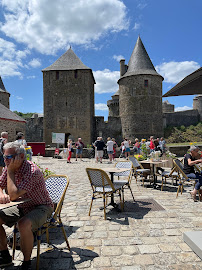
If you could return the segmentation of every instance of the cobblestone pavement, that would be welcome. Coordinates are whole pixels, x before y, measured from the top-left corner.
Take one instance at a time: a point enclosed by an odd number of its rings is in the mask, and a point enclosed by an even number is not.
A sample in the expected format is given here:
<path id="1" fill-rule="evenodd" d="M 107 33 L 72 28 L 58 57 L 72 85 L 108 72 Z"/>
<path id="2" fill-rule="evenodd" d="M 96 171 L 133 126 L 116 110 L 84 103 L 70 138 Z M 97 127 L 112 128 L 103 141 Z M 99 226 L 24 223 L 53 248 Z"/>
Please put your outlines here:
<path id="1" fill-rule="evenodd" d="M 72 164 L 67 164 L 65 159 L 59 160 L 51 158 L 35 157 L 33 159 L 43 168 L 48 168 L 56 174 L 65 174 L 69 176 L 70 184 L 66 196 L 61 216 L 66 230 L 71 248 L 71 252 L 69 252 L 60 229 L 56 230 L 50 232 L 51 243 L 54 244 L 54 249 L 47 251 L 47 247 L 45 243 L 41 244 L 40 269 L 77 269 L 144 270 L 156 270 L 165 269 L 182 270 L 202 269 L 202 263 L 200 259 L 183 241 L 183 232 L 193 230 L 201 230 L 202 224 L 201 210 L 202 202 L 193 202 L 188 191 L 193 187 L 186 187 L 184 193 L 176 198 L 176 187 L 167 186 L 163 190 L 143 187 L 141 181 L 132 180 L 132 189 L 136 200 L 147 199 L 153 199 L 166 210 L 162 211 L 151 211 L 147 208 L 143 211 L 126 211 L 119 213 L 109 207 L 107 210 L 107 220 L 104 220 L 103 212 L 98 208 L 103 205 L 102 199 L 94 201 L 90 218 L 88 214 L 92 191 L 85 169 L 87 167 L 105 168 L 111 166 L 105 159 L 102 164 L 98 163 L 93 160 L 85 159 L 83 161 L 72 159 Z M 21 251 L 17 251 L 15 257 L 14 266 L 6 269 L 16 269 L 22 259 Z M 125 201 L 133 202 L 130 192 L 127 188 L 125 191 Z M 35 269 L 36 257 L 36 245 L 32 254 L 32 268 Z M 7 228 L 8 233 L 12 232 Z"/>

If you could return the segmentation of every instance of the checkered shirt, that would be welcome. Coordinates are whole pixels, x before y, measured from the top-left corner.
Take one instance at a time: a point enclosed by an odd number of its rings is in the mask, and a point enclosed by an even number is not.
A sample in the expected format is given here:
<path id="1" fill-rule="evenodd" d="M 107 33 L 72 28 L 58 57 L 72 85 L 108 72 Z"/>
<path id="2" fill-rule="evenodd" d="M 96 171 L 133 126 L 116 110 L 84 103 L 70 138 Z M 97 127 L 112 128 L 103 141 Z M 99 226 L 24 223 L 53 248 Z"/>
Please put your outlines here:
<path id="1" fill-rule="evenodd" d="M 19 205 L 18 207 L 23 209 L 24 214 L 28 213 L 29 212 L 39 205 L 47 205 L 53 207 L 53 204 L 50 198 L 48 191 L 47 191 L 43 175 L 41 171 L 36 164 L 32 163 L 34 162 L 24 160 L 22 165 L 19 170 L 15 172 L 15 177 L 16 185 L 19 190 L 26 190 L 26 194 L 22 195 L 22 199 L 32 199 L 29 201 Z M 7 185 L 7 168 L 6 166 L 0 178 L 0 188 L 5 189 L 6 189 Z"/>

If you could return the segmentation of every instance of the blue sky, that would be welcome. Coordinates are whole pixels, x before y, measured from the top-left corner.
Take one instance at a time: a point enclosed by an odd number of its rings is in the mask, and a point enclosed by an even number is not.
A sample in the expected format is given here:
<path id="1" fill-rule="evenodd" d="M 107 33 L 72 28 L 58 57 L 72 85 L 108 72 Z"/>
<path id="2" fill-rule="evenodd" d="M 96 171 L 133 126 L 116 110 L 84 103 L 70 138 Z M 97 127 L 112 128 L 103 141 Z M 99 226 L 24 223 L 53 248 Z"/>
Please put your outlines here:
<path id="1" fill-rule="evenodd" d="M 202 55 L 201 51 L 202 37 L 201 33 L 202 17 L 202 0 L 171 0 L 167 1 L 157 0 L 66 0 L 0 0 L 0 75 L 7 90 L 11 94 L 10 103 L 10 109 L 25 112 L 34 112 L 43 113 L 43 92 L 42 69 L 47 67 L 60 57 L 71 45 L 74 51 L 84 64 L 92 69 L 96 80 L 95 91 L 95 115 L 104 115 L 106 120 L 108 115 L 107 102 L 118 89 L 119 69 L 119 61 L 121 57 L 128 63 L 137 39 L 140 36 L 151 59 L 158 72 L 164 77 L 163 88 L 163 93 L 165 93 L 187 75 L 202 66 Z M 192 109 L 193 96 L 167 97 L 169 102 L 175 105 L 176 110 Z"/>

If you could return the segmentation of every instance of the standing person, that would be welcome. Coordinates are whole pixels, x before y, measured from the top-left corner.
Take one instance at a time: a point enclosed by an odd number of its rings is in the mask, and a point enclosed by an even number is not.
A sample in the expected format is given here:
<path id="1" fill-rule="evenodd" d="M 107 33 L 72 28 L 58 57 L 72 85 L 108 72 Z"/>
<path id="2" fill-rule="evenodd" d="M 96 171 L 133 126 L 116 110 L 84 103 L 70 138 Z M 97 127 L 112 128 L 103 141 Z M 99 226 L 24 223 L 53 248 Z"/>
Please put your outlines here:
<path id="1" fill-rule="evenodd" d="M 73 150 L 72 145 L 72 140 L 70 139 L 68 139 L 68 146 L 67 144 L 68 148 L 67 147 L 68 151 L 68 154 L 67 163 L 71 163 L 70 158 L 71 160 L 72 152 L 72 148 Z"/>
<path id="2" fill-rule="evenodd" d="M 8 141 L 8 134 L 7 132 L 3 132 L 1 133 L 0 144 L 0 176 L 2 173 L 3 167 L 5 167 L 5 164 L 3 156 L 3 147 Z"/>
<path id="3" fill-rule="evenodd" d="M 99 141 L 100 137 L 97 137 L 97 139 L 93 144 L 93 145 L 95 149 L 95 161 L 97 161 L 97 151 L 96 142 Z"/>
<path id="4" fill-rule="evenodd" d="M 81 138 L 78 138 L 78 140 L 75 144 L 76 150 L 76 162 L 78 158 L 78 157 L 79 155 L 82 162 L 82 154 L 84 146 L 84 145 Z"/>
<path id="5" fill-rule="evenodd" d="M 131 141 L 126 138 L 125 138 L 123 142 L 123 143 L 125 147 L 125 155 L 126 159 L 127 159 L 130 153 L 130 146 L 129 146 L 131 142 Z"/>
<path id="6" fill-rule="evenodd" d="M 97 163 L 100 159 L 100 163 L 102 163 L 103 154 L 103 150 L 105 146 L 105 144 L 102 138 L 103 137 L 98 137 L 99 139 L 95 142 L 95 146 L 97 149 L 96 157 L 96 161 Z"/>
<path id="7" fill-rule="evenodd" d="M 112 163 L 113 147 L 114 143 L 109 136 L 107 139 L 107 145 L 106 143 L 107 147 L 107 151 L 109 158 L 109 163 Z"/>
<path id="8" fill-rule="evenodd" d="M 150 138 L 150 144 L 149 145 L 150 149 L 150 153 L 154 151 L 155 147 L 154 142 L 154 138 L 152 135 Z"/>
<path id="9" fill-rule="evenodd" d="M 118 145 L 117 144 L 114 137 L 113 139 L 112 137 L 113 144 L 114 142 L 113 147 L 113 152 L 112 156 L 113 162 L 115 160 L 116 154 L 116 149 Z"/>
<path id="10" fill-rule="evenodd" d="M 163 153 L 167 152 L 166 151 L 166 142 L 163 137 L 161 137 L 159 143 L 159 144 L 161 148 Z"/>
<path id="11" fill-rule="evenodd" d="M 139 153 L 140 155 L 140 143 L 137 137 L 135 140 L 135 142 L 134 147 L 138 155 Z"/>
<path id="12" fill-rule="evenodd" d="M 33 236 L 33 232 L 43 225 L 53 212 L 53 205 L 46 187 L 42 171 L 32 162 L 26 160 L 26 155 L 24 147 L 15 142 L 9 142 L 4 147 L 4 158 L 6 166 L 0 178 L 0 203 L 5 204 L 18 199 L 28 199 L 30 200 L 20 205 L 0 210 L 0 268 L 12 264 L 12 258 L 8 251 L 6 233 L 3 224 L 11 228 L 17 221 L 18 225 L 18 229 L 20 233 L 20 244 L 24 259 L 21 268 L 23 270 L 27 270 L 31 269 L 31 260 L 30 260 L 32 252 L 34 239 Z M 2 192 L 6 190 L 6 193 Z"/>
<path id="13" fill-rule="evenodd" d="M 27 147 L 27 143 L 25 139 L 24 138 L 24 134 L 22 132 L 18 132 L 16 136 L 16 141 L 14 141 L 19 143 L 19 144 L 24 146 L 25 149 Z"/>

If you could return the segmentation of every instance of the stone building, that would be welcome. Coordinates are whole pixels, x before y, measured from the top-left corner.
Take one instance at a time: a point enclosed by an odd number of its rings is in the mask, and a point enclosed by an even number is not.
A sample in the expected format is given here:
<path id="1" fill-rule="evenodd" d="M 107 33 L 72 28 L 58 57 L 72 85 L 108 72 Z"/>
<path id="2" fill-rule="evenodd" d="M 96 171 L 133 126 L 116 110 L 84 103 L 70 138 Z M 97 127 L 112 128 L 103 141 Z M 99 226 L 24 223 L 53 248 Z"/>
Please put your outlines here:
<path id="1" fill-rule="evenodd" d="M 91 144 L 94 138 L 94 88 L 95 80 L 91 69 L 83 64 L 73 51 L 71 48 L 50 66 L 42 70 L 43 74 L 44 109 L 44 119 L 43 123 L 44 131 L 44 141 L 48 144 L 52 144 L 52 132 L 57 133 L 65 133 L 66 137 L 65 142 L 69 137 L 71 138 L 76 141 L 78 137 L 82 137 L 86 144 Z"/>
<path id="2" fill-rule="evenodd" d="M 24 133 L 25 134 L 26 121 L 22 118 L 14 113 L 9 109 L 9 102 L 10 94 L 5 88 L 2 80 L 0 76 L 0 133 L 4 131 L 8 132 L 8 140 L 10 141 L 14 141 L 16 137 L 16 134 L 20 131 Z"/>
<path id="3" fill-rule="evenodd" d="M 129 61 L 128 65 L 125 65 L 125 60 L 120 61 L 120 79 L 118 80 L 119 88 L 119 110 L 121 121 L 123 137 L 126 137 L 132 141 L 134 141 L 136 137 L 141 138 L 147 138 L 152 135 L 158 137 L 163 135 L 163 126 L 162 103 L 162 85 L 163 77 L 157 73 L 150 59 L 139 36 Z"/>
<path id="4" fill-rule="evenodd" d="M 97 136 L 101 136 L 106 140 L 108 136 L 115 137 L 119 145 L 124 136 L 133 141 L 136 137 L 140 138 L 147 138 L 151 135 L 158 137 L 163 136 L 163 127 L 170 126 L 190 125 L 198 123 L 202 114 L 202 97 L 196 97 L 194 101 L 194 109 L 181 112 L 174 112 L 174 106 L 167 101 L 162 102 L 162 85 L 163 77 L 157 73 L 152 63 L 139 36 L 127 66 L 122 58 L 120 62 L 120 78 L 118 81 L 119 89 L 107 103 L 109 110 L 108 121 L 104 121 L 104 117 L 100 116 L 94 116 L 94 87 L 95 81 L 91 69 L 84 65 L 71 48 L 50 66 L 43 70 L 44 106 L 44 117 L 35 114 L 28 122 L 27 127 L 27 136 L 32 141 L 41 141 L 43 135 L 46 145 L 51 143 L 51 132 L 66 133 L 66 139 L 71 137 L 74 141 L 81 136 L 86 145 L 90 144 L 95 140 Z"/>

